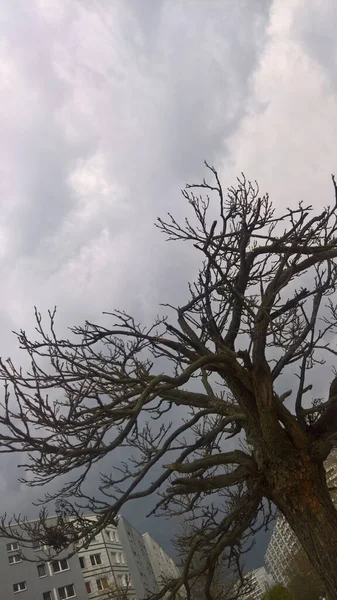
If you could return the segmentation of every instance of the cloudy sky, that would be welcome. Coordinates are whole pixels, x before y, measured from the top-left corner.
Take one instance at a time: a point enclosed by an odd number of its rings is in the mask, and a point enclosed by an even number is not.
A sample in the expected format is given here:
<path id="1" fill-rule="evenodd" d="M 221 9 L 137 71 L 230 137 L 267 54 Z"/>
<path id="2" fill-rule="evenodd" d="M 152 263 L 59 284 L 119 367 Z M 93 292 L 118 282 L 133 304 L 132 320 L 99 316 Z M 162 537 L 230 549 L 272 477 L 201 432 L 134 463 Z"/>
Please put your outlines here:
<path id="1" fill-rule="evenodd" d="M 185 247 L 166 244 L 152 222 L 169 210 L 178 216 L 186 211 L 180 192 L 185 183 L 203 178 L 203 158 L 219 167 L 225 187 L 231 185 L 240 171 L 259 182 L 262 190 L 270 193 L 276 205 L 290 205 L 301 199 L 320 207 L 330 200 L 332 192 L 330 174 L 336 172 L 337 106 L 337 3 L 331 0 L 111 0 L 0 0 L 0 256 L 2 291 L 0 304 L 1 356 L 19 356 L 11 330 L 21 327 L 31 330 L 34 304 L 42 311 L 57 304 L 60 330 L 88 318 L 98 321 L 102 311 L 120 307 L 134 312 L 148 323 L 157 312 L 158 302 L 179 301 L 187 296 L 186 281 L 192 278 L 198 259 Z M 1 461 L 2 510 L 22 508 L 29 497 L 16 481 L 15 460 Z M 263 540 L 249 563 L 258 567 L 264 550 Z M 142 513 L 134 525 L 145 527 Z M 169 540 L 164 531 L 161 542 Z"/>

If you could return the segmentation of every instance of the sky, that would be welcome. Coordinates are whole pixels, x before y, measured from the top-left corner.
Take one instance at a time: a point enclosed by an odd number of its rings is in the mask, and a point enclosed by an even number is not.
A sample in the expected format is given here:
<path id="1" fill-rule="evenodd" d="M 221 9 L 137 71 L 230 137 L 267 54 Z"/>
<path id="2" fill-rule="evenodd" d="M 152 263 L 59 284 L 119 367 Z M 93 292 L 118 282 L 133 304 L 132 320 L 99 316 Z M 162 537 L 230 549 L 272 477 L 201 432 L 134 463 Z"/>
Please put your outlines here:
<path id="1" fill-rule="evenodd" d="M 269 192 L 277 208 L 295 205 L 299 199 L 321 208 L 332 199 L 331 173 L 337 173 L 336 156 L 337 122 L 337 3 L 333 0 L 111 0 L 0 0 L 0 260 L 2 291 L 0 302 L 0 356 L 22 360 L 11 330 L 33 330 L 33 305 L 43 313 L 57 305 L 59 332 L 86 319 L 103 323 L 102 311 L 124 308 L 148 324 L 156 316 L 160 302 L 182 303 L 188 297 L 187 283 L 197 271 L 199 257 L 186 247 L 167 243 L 152 223 L 168 211 L 179 217 L 187 213 L 180 191 L 186 183 L 204 178 L 204 158 L 219 170 L 224 188 L 231 186 L 241 172 L 258 181 L 263 192 Z M 2 511 L 23 510 L 33 496 L 17 482 L 16 457 L 0 460 Z M 155 534 L 159 525 L 145 522 L 143 507 L 133 513 L 133 525 Z M 262 538 L 250 556 L 249 566 L 261 566 L 267 537 Z M 169 525 L 162 525 L 158 541 L 169 548 Z"/>

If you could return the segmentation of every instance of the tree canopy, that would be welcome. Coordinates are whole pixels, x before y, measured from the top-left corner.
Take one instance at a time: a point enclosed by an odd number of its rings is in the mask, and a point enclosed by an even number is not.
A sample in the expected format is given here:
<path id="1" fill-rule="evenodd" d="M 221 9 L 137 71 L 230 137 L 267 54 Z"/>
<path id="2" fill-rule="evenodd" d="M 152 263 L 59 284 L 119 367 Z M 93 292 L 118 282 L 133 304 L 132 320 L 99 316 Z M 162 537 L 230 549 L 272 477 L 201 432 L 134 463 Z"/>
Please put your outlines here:
<path id="1" fill-rule="evenodd" d="M 215 565 L 225 551 L 230 565 L 237 564 L 258 528 L 269 526 L 272 502 L 284 514 L 322 578 L 332 599 L 337 598 L 337 516 L 326 485 L 323 463 L 334 446 L 337 434 L 337 378 L 333 378 L 328 397 L 318 401 L 312 392 L 327 357 L 335 361 L 336 305 L 337 189 L 333 178 L 335 196 L 331 205 L 318 212 L 303 202 L 291 207 L 274 209 L 268 194 L 261 195 L 258 185 L 241 176 L 234 188 L 223 190 L 217 170 L 205 163 L 211 180 L 186 186 L 182 193 L 192 215 L 180 224 L 172 214 L 156 223 L 169 240 L 191 244 L 202 258 L 198 278 L 189 284 L 189 297 L 182 307 L 165 306 L 165 314 L 148 326 L 139 323 L 130 315 L 118 311 L 107 313 L 101 325 L 90 322 L 71 328 L 68 339 L 58 336 L 55 311 L 50 312 L 48 323 L 36 309 L 36 338 L 31 340 L 24 330 L 17 332 L 18 344 L 29 355 L 30 367 L 26 372 L 9 360 L 0 361 L 0 376 L 5 383 L 0 419 L 0 452 L 21 453 L 28 486 L 46 486 L 46 501 L 56 501 L 58 525 L 47 528 L 43 509 L 37 527 L 20 518 L 28 536 L 35 535 L 58 550 L 75 540 L 85 543 L 109 523 L 113 522 L 126 502 L 146 497 L 153 504 L 149 514 L 186 515 L 198 529 L 188 552 L 181 577 L 167 587 L 170 599 L 183 584 L 190 599 L 189 579 L 206 572 L 205 599 L 210 599 Z M 101 474 L 99 488 L 95 494 L 86 488 L 87 475 L 109 456 L 109 472 Z M 15 520 L 2 519 L 2 530 L 18 536 Z M 196 570 L 192 568 L 194 552 L 203 557 Z M 47 486 L 60 479 L 60 488 L 53 494 Z M 85 518 L 86 510 L 98 515 L 94 523 Z"/>
<path id="2" fill-rule="evenodd" d="M 281 584 L 276 584 L 268 589 L 264 595 L 262 596 L 262 600 L 295 600 L 292 594 L 289 590 L 288 588 Z"/>

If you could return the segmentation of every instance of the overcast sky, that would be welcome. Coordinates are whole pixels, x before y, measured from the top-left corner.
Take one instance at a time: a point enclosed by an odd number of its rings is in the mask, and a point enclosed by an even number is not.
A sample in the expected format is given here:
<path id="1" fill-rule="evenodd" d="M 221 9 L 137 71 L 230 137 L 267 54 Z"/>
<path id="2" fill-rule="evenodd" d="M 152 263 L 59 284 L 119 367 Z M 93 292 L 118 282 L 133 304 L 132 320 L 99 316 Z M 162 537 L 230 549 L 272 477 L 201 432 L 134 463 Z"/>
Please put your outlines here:
<path id="1" fill-rule="evenodd" d="M 180 190 L 186 182 L 203 178 L 203 158 L 219 168 L 225 188 L 233 184 L 240 171 L 259 181 L 261 189 L 270 193 L 276 205 L 291 205 L 301 199 L 320 207 L 332 198 L 330 174 L 337 171 L 336 158 L 337 120 L 337 2 L 329 0 L 102 0 L 0 0 L 0 203 L 0 253 L 2 289 L 0 305 L 0 355 L 18 357 L 11 329 L 31 328 L 34 304 L 42 311 L 57 304 L 59 328 L 81 323 L 86 318 L 99 321 L 101 312 L 120 307 L 136 312 L 147 323 L 157 312 L 158 302 L 179 301 L 187 297 L 186 281 L 194 275 L 198 259 L 186 247 L 166 244 L 152 222 L 169 210 L 178 216 L 186 213 Z M 15 460 L 1 461 L 2 511 L 24 506 L 30 496 L 16 481 Z M 258 567 L 265 549 L 263 540 L 249 562 Z M 144 530 L 144 515 L 141 510 L 132 522 Z M 159 539 L 163 544 L 170 536 L 164 529 Z"/>

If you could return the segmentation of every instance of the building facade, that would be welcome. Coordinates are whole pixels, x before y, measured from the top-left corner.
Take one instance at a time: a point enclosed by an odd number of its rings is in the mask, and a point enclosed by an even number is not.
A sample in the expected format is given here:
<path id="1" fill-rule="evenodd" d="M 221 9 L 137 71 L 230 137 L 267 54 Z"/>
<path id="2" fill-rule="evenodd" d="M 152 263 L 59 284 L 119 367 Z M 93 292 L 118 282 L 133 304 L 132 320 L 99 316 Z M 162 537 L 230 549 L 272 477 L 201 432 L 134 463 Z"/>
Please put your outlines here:
<path id="1" fill-rule="evenodd" d="M 151 536 L 148 532 L 142 535 L 147 553 L 156 581 L 159 585 L 168 578 L 171 579 L 178 578 L 180 574 L 179 570 L 174 562 Z"/>
<path id="2" fill-rule="evenodd" d="M 268 588 L 273 585 L 273 580 L 264 567 L 262 567 L 251 571 L 245 575 L 246 584 L 243 588 L 239 589 L 239 594 L 240 600 L 260 600 Z"/>
<path id="3" fill-rule="evenodd" d="M 143 598 L 139 590 L 134 589 L 129 566 L 121 540 L 118 524 L 117 528 L 113 526 L 109 526 L 94 537 L 87 549 L 81 548 L 77 554 L 77 558 L 85 584 L 87 596 L 90 600 L 103 599 L 111 589 L 128 590 L 130 598 Z"/>
<path id="4" fill-rule="evenodd" d="M 180 574 L 173 562 L 160 547 L 148 534 L 142 535 L 125 519 L 120 516 L 117 527 L 110 525 L 96 536 L 87 548 L 70 548 L 55 559 L 51 557 L 47 547 L 34 542 L 22 549 L 17 541 L 3 538 L 0 542 L 0 562 L 1 596 L 7 600 L 104 600 L 109 597 L 111 590 L 121 592 L 131 600 L 141 600 L 150 594 L 159 591 L 162 580 Z M 164 558 L 158 569 L 154 560 L 151 561 L 147 547 L 156 549 Z M 150 544 L 143 539 L 152 539 Z M 73 556 L 67 557 L 73 551 L 75 552 Z"/>
<path id="5" fill-rule="evenodd" d="M 77 556 L 66 558 L 66 553 L 60 555 L 57 560 L 47 561 L 47 550 L 34 542 L 30 548 L 25 548 L 24 552 L 27 560 L 22 560 L 18 542 L 3 538 L 0 542 L 0 562 L 1 596 L 7 600 L 17 599 L 24 600 L 66 600 L 70 597 L 88 599 L 84 580 Z"/>
<path id="6" fill-rule="evenodd" d="M 275 582 L 287 585 L 288 581 L 287 572 L 293 558 L 300 549 L 300 545 L 295 535 L 287 522 L 283 516 L 279 516 L 276 521 L 275 527 L 265 555 L 265 563 L 268 570 Z"/>
<path id="7" fill-rule="evenodd" d="M 294 557 L 301 549 L 301 547 L 293 531 L 283 516 L 281 514 L 277 519 L 265 556 L 265 563 L 268 571 L 276 583 L 280 583 L 284 585 L 288 585 L 288 576 L 289 568 Z M 326 477 L 334 502 L 337 500 L 336 493 L 333 488 L 337 488 L 337 457 L 336 453 L 332 453 L 325 463 Z"/>
<path id="8" fill-rule="evenodd" d="M 121 518 L 118 523 L 118 531 L 129 569 L 133 588 L 137 598 L 145 598 L 150 592 L 154 593 L 159 591 L 159 586 L 152 568 L 150 560 L 148 556 L 142 534 L 137 531 L 126 519 Z"/>

